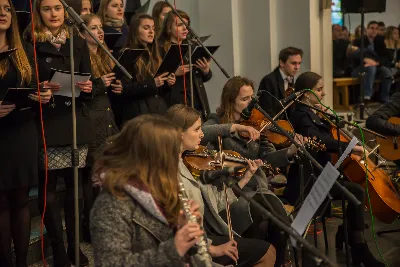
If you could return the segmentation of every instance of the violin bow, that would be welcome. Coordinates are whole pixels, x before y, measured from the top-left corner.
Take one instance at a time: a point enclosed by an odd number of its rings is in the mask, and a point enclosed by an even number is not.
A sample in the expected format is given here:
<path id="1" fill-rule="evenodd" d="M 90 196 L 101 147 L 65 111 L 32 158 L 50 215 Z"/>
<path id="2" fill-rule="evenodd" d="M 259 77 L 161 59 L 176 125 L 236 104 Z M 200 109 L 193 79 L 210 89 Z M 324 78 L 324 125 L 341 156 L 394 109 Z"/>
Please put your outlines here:
<path id="1" fill-rule="evenodd" d="M 228 228 L 229 233 L 229 237 L 230 241 L 233 241 L 234 240 L 234 236 L 233 234 L 231 218 L 230 211 L 230 206 L 229 204 L 227 190 L 228 188 L 225 183 L 223 183 L 223 187 L 225 195 L 226 205 L 226 212 Z M 222 149 L 222 137 L 220 136 L 218 136 L 219 151 L 220 157 L 220 161 L 221 167 L 223 170 L 224 166 L 224 161 L 225 155 Z M 235 261 L 235 266 L 237 266 L 237 261 Z"/>

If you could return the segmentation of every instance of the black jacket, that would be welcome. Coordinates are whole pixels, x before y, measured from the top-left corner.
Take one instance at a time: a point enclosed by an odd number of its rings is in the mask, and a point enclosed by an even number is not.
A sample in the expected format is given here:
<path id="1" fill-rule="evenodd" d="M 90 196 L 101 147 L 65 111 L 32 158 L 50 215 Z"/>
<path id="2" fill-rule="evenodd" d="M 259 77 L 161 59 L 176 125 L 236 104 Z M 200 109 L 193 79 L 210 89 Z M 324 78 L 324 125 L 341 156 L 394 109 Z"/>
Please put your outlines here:
<path id="1" fill-rule="evenodd" d="M 202 71 L 198 70 L 197 68 L 193 68 L 193 81 L 194 103 L 194 108 L 202 112 L 202 118 L 207 119 L 210 113 L 210 108 L 207 93 L 205 88 L 204 83 L 208 81 L 212 78 L 212 71 L 210 70 L 208 74 L 204 75 Z M 168 106 L 170 107 L 176 104 L 185 104 L 184 83 L 183 75 L 176 78 L 176 83 L 174 86 L 174 88 L 169 95 L 167 101 Z M 191 105 L 190 79 L 189 73 L 186 73 L 185 75 L 186 91 L 187 89 L 186 96 L 187 105 Z"/>
<path id="2" fill-rule="evenodd" d="M 370 129 L 384 135 L 395 136 L 400 136 L 400 126 L 387 122 L 388 119 L 392 117 L 400 117 L 400 93 L 394 93 L 388 102 L 387 102 L 378 109 L 370 116 L 368 118 L 366 122 L 366 126 Z"/>
<path id="3" fill-rule="evenodd" d="M 290 120 L 296 133 L 300 134 L 307 137 L 313 137 L 315 136 L 321 140 L 321 143 L 325 144 L 327 151 L 321 151 L 317 153 L 311 153 L 324 168 L 327 162 L 331 160 L 330 153 L 334 153 L 339 151 L 339 145 L 338 140 L 334 139 L 330 131 L 330 124 L 326 121 L 319 118 L 310 108 L 297 103 L 294 109 L 290 116 Z M 287 183 L 284 193 L 285 198 L 293 205 L 294 205 L 300 194 L 300 187 L 299 166 L 297 163 L 290 166 Z M 302 160 L 303 164 L 303 173 L 305 189 L 306 194 L 311 188 L 313 182 L 309 182 L 311 178 L 311 174 L 314 173 L 317 177 L 320 172 L 315 168 L 313 168 L 307 160 Z M 340 148 L 343 152 L 349 143 L 340 142 Z"/>
<path id="4" fill-rule="evenodd" d="M 370 58 L 376 61 L 381 65 L 387 65 L 389 60 L 390 60 L 390 56 L 386 47 L 383 36 L 376 36 L 373 42 L 374 47 L 373 51 L 367 48 L 370 43 L 370 42 L 367 36 L 364 36 L 364 49 L 365 47 L 363 59 L 364 58 Z M 352 61 L 353 59 L 353 64 L 355 67 L 360 65 L 360 51 L 357 51 L 351 55 Z M 353 45 L 360 48 L 361 46 L 361 38 L 359 38 L 353 41 Z"/>
<path id="5" fill-rule="evenodd" d="M 127 24 L 126 23 L 122 26 L 121 31 L 122 34 L 116 42 L 114 46 L 115 47 L 109 47 L 109 49 L 113 51 L 113 53 L 114 57 L 118 57 L 117 56 L 120 52 L 121 49 L 126 46 L 129 30 L 129 28 Z M 120 32 L 110 26 L 104 25 L 103 27 L 104 33 L 120 33 Z"/>
<path id="6" fill-rule="evenodd" d="M 46 140 L 48 147 L 72 145 L 72 119 L 71 98 L 63 96 L 54 95 L 54 108 L 51 104 L 53 101 L 52 99 L 49 104 L 43 105 L 43 114 Z M 39 70 L 39 82 L 50 80 L 50 74 L 51 68 L 62 70 L 70 71 L 70 42 L 68 38 L 66 42 L 58 51 L 54 46 L 48 42 L 38 42 L 36 45 L 38 66 Z M 88 144 L 93 138 L 93 133 L 91 127 L 87 127 L 91 122 L 88 114 L 88 110 L 85 102 L 92 98 L 92 94 L 81 93 L 76 100 L 77 137 L 78 144 Z M 74 57 L 75 71 L 83 73 L 91 73 L 91 66 L 88 47 L 85 41 L 78 36 L 74 36 Z M 38 120 L 38 126 L 40 129 L 40 123 Z"/>
<path id="7" fill-rule="evenodd" d="M 278 67 L 274 69 L 274 71 L 265 76 L 261 81 L 259 87 L 257 94 L 259 97 L 259 103 L 260 107 L 266 111 L 270 116 L 274 116 L 282 109 L 282 105 L 280 103 L 277 99 L 282 100 L 284 98 L 285 94 L 284 81 Z M 273 95 L 274 97 L 270 96 Z M 278 99 L 273 98 L 275 97 Z"/>

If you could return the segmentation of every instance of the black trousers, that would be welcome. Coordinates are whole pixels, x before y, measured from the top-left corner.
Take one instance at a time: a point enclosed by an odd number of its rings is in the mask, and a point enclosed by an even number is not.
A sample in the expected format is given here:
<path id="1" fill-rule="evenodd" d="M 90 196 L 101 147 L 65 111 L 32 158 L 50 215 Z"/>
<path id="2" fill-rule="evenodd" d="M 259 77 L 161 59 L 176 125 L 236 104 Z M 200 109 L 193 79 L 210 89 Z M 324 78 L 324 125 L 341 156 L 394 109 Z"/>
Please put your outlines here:
<path id="1" fill-rule="evenodd" d="M 237 242 L 237 246 L 239 257 L 237 266 L 249 267 L 257 263 L 267 252 L 270 246 L 270 244 L 263 240 L 244 238 L 236 237 L 233 239 Z M 212 245 L 216 246 L 221 245 L 230 241 L 228 236 L 208 236 L 208 238 L 212 240 Z M 226 256 L 221 257 L 213 258 L 213 262 L 223 265 L 231 265 L 235 263 L 230 257 Z"/>
<path id="2" fill-rule="evenodd" d="M 44 223 L 53 248 L 53 253 L 63 253 L 62 250 L 65 252 L 63 237 L 63 232 L 61 211 L 56 189 L 58 177 L 63 177 L 65 182 L 66 190 L 64 205 L 64 213 L 68 246 L 73 249 L 75 242 L 75 230 L 74 223 L 75 219 L 74 206 L 74 186 L 73 171 L 72 167 L 67 169 L 48 171 L 47 191 L 46 202 L 46 210 L 44 219 Z M 44 208 L 44 197 L 45 175 L 44 171 L 40 171 L 39 180 L 39 207 L 41 214 L 43 214 Z M 79 216 L 81 219 L 83 204 L 81 180 L 81 174 L 78 179 L 79 195 Z M 81 170 L 79 170 L 80 175 Z"/>
<path id="3" fill-rule="evenodd" d="M 250 210 L 253 221 L 253 223 L 242 235 L 242 237 L 250 238 L 254 238 L 266 240 L 274 246 L 276 250 L 276 261 L 275 266 L 282 266 L 285 261 L 285 256 L 287 244 L 288 235 L 284 232 L 278 227 L 274 224 L 265 218 L 263 214 L 252 205 L 250 205 Z M 268 203 L 267 204 L 261 194 L 256 194 L 253 198 L 254 200 L 264 206 L 265 208 L 278 217 L 278 219 L 284 220 L 288 224 L 290 224 L 290 219 L 287 215 L 285 210 L 277 197 L 269 194 L 263 194 Z"/>

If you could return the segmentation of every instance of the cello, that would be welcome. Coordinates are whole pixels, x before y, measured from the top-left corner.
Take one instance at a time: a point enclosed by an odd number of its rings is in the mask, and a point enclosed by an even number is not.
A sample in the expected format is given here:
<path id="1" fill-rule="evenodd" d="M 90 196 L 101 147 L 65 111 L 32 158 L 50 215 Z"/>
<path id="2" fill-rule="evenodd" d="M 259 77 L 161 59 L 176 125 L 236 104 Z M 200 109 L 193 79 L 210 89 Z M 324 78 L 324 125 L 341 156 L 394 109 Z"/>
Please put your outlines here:
<path id="1" fill-rule="evenodd" d="M 343 161 L 342 168 L 344 175 L 352 182 L 359 184 L 366 190 L 368 184 L 368 190 L 372 212 L 376 218 L 385 223 L 391 224 L 400 214 L 400 197 L 390 178 L 385 171 L 376 166 L 374 162 L 368 156 L 372 154 L 376 154 L 377 147 L 371 149 L 364 145 L 366 153 L 366 162 L 362 156 L 352 154 Z M 338 132 L 335 124 L 323 114 L 319 113 L 321 117 L 330 123 L 332 136 L 337 140 L 339 136 L 341 142 L 350 142 L 354 135 L 342 129 Z M 337 155 L 333 154 L 332 157 L 332 162 L 336 163 L 338 159 Z M 368 209 L 369 207 L 368 196 L 366 196 L 365 203 Z M 368 182 L 366 179 L 367 176 Z"/>

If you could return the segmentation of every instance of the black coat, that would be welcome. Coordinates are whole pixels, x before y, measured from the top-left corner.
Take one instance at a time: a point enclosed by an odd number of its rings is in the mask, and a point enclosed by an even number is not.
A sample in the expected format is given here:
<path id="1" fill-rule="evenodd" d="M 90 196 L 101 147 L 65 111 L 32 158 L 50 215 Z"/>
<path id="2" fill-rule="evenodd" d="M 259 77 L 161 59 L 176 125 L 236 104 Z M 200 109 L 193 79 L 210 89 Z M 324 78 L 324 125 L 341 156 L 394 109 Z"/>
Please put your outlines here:
<path id="1" fill-rule="evenodd" d="M 282 105 L 274 98 L 271 95 L 275 96 L 278 100 L 284 99 L 285 95 L 284 81 L 278 67 L 273 70 L 274 71 L 265 76 L 261 81 L 259 87 L 257 94 L 259 97 L 259 103 L 260 107 L 266 111 L 270 116 L 274 116 L 282 109 Z"/>
<path id="2" fill-rule="evenodd" d="M 212 78 L 212 71 L 210 70 L 208 74 L 204 75 L 202 71 L 201 71 L 194 67 L 193 72 L 193 81 L 194 103 L 194 108 L 202 112 L 202 118 L 207 119 L 210 113 L 210 108 L 207 93 L 205 88 L 204 83 L 208 81 Z M 183 75 L 176 78 L 176 83 L 167 100 L 168 107 L 170 107 L 176 104 L 185 104 L 184 83 Z M 185 73 L 186 91 L 186 101 L 187 105 L 191 106 L 190 78 L 189 73 Z"/>
<path id="3" fill-rule="evenodd" d="M 71 97 L 61 96 L 55 95 L 50 103 L 43 106 L 43 115 L 47 147 L 72 145 L 72 120 Z M 70 42 L 68 38 L 66 42 L 58 51 L 54 46 L 48 42 L 38 42 L 36 45 L 38 66 L 39 70 L 39 81 L 41 82 L 49 80 L 51 68 L 62 70 L 70 71 L 70 54 L 69 50 Z M 81 93 L 76 100 L 77 137 L 77 144 L 87 144 L 93 140 L 93 135 L 92 128 L 88 127 L 91 123 L 88 112 L 88 109 L 85 102 L 92 98 L 92 94 Z M 91 73 L 91 66 L 88 47 L 85 41 L 78 36 L 74 36 L 74 57 L 75 71 L 83 73 Z M 40 122 L 38 126 L 40 129 Z"/>
<path id="4" fill-rule="evenodd" d="M 334 139 L 330 131 L 330 124 L 326 121 L 321 119 L 309 108 L 301 104 L 297 104 L 290 116 L 290 120 L 296 133 L 300 134 L 307 137 L 313 137 L 315 136 L 320 139 L 322 144 L 325 144 L 327 150 L 316 153 L 312 154 L 323 167 L 331 160 L 330 153 L 334 153 L 339 151 L 339 145 L 338 140 Z M 299 196 L 300 192 L 300 180 L 298 168 L 299 164 L 293 164 L 290 166 L 287 184 L 284 193 L 285 198 L 293 205 Z M 308 185 L 305 192 L 309 191 L 313 183 L 309 181 L 313 172 L 317 177 L 319 173 L 316 168 L 311 168 L 309 161 L 303 161 L 303 165 L 304 169 L 303 173 L 304 181 L 304 185 Z M 349 143 L 340 142 L 340 148 L 343 152 Z"/>
<path id="5" fill-rule="evenodd" d="M 387 65 L 390 60 L 390 55 L 386 47 L 383 36 L 376 36 L 376 37 L 373 42 L 374 46 L 374 51 L 372 51 L 368 49 L 367 48 L 370 43 L 370 42 L 367 36 L 364 36 L 364 48 L 365 48 L 363 57 L 372 59 L 380 63 L 380 65 Z M 360 64 L 360 51 L 359 51 L 352 54 L 351 57 L 353 61 L 353 65 L 355 66 L 359 66 Z M 361 46 L 361 38 L 360 38 L 353 40 L 353 45 L 360 48 Z"/>
<path id="6" fill-rule="evenodd" d="M 126 46 L 128 36 L 129 32 L 129 28 L 127 24 L 126 23 L 122 26 L 121 31 L 122 34 L 116 42 L 114 46 L 115 47 L 109 47 L 110 50 L 113 50 L 113 54 L 116 58 L 120 51 L 120 50 Z M 104 25 L 103 27 L 104 33 L 120 33 L 119 31 L 114 28 L 110 26 Z"/>
<path id="7" fill-rule="evenodd" d="M 400 126 L 387 122 L 388 119 L 392 117 L 400 117 L 400 93 L 394 93 L 388 102 L 387 102 L 378 109 L 370 116 L 368 118 L 366 122 L 366 126 L 370 129 L 379 133 L 390 136 L 400 136 Z"/>

